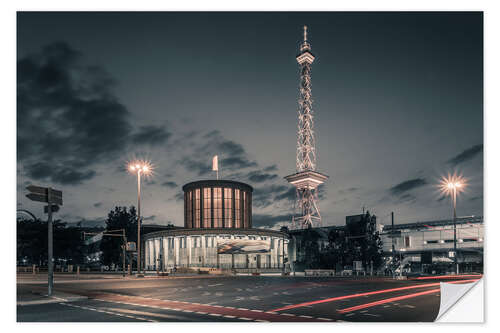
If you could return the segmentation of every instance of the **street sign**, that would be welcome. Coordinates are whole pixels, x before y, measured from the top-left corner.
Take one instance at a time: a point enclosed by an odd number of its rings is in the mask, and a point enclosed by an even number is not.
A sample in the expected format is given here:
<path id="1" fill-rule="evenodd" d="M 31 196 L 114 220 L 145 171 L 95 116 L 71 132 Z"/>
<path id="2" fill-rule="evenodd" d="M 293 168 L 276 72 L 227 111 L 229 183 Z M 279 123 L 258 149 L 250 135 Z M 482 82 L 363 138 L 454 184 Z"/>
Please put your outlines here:
<path id="1" fill-rule="evenodd" d="M 59 206 L 57 205 L 52 204 L 51 206 L 52 208 L 52 212 L 58 212 L 59 210 Z M 48 210 L 49 206 L 47 205 L 48 206 L 44 206 L 44 213 L 48 213 Z"/>
<path id="2" fill-rule="evenodd" d="M 52 204 L 63 205 L 62 196 L 62 191 L 47 188 L 33 185 L 31 185 L 25 188 L 31 192 L 25 196 L 34 201 L 44 202 L 48 202 L 49 196 Z"/>
<path id="3" fill-rule="evenodd" d="M 30 193 L 26 195 L 26 197 L 33 201 L 46 202 L 47 202 L 47 196 L 44 194 Z"/>
<path id="4" fill-rule="evenodd" d="M 136 243 L 134 242 L 127 242 L 126 247 L 126 251 L 135 252 L 136 250 Z"/>
<path id="5" fill-rule="evenodd" d="M 40 194 L 45 195 L 47 194 L 47 188 L 33 185 L 29 185 L 29 186 L 25 188 L 32 193 Z"/>

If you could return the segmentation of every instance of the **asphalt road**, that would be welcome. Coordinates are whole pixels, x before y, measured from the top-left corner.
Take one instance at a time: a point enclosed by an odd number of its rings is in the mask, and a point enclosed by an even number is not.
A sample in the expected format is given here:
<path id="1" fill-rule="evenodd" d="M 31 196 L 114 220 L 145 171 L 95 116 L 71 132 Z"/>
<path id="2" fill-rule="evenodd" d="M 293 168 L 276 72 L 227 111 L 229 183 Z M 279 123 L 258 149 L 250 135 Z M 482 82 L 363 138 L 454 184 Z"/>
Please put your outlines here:
<path id="1" fill-rule="evenodd" d="M 179 321 L 183 322 L 220 321 L 244 322 L 253 321 L 288 322 L 325 322 L 340 321 L 365 322 L 432 322 L 439 312 L 440 297 L 439 286 L 440 279 L 416 280 L 395 280 L 387 278 L 348 278 L 257 276 L 213 276 L 134 278 L 109 277 L 103 278 L 98 276 L 81 278 L 55 276 L 55 291 L 79 295 L 87 298 L 74 301 L 56 300 L 49 304 L 17 305 L 17 318 L 18 322 L 72 322 Z M 34 292 L 46 293 L 46 283 L 43 276 L 20 276 L 17 282 L 18 297 Z M 453 283 L 463 283 L 479 277 L 464 277 L 460 279 L 453 279 Z"/>

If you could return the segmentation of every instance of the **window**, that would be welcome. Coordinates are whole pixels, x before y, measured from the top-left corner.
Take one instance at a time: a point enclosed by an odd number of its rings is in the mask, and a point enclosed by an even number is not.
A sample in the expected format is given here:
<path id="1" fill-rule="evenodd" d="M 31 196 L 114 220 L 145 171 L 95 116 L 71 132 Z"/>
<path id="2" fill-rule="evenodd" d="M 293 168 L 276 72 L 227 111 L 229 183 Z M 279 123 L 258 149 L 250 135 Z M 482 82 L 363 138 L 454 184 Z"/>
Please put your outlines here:
<path id="1" fill-rule="evenodd" d="M 240 200 L 240 191 L 239 189 L 235 189 L 235 228 L 241 228 L 241 219 Z"/>
<path id="2" fill-rule="evenodd" d="M 410 236 L 405 236 L 404 241 L 404 246 L 407 247 L 411 247 L 411 240 Z"/>
<path id="3" fill-rule="evenodd" d="M 227 228 L 231 228 L 232 226 L 232 189 L 230 188 L 224 188 L 224 227 Z"/>
<path id="4" fill-rule="evenodd" d="M 203 228 L 210 228 L 211 226 L 211 188 L 204 188 L 203 191 Z"/>
<path id="5" fill-rule="evenodd" d="M 191 228 L 193 224 L 192 217 L 192 191 L 188 191 L 186 201 L 186 209 L 187 227 L 190 228 Z"/>
<path id="6" fill-rule="evenodd" d="M 174 249 L 174 239 L 173 237 L 169 237 L 168 240 L 167 245 L 169 249 Z"/>
<path id="7" fill-rule="evenodd" d="M 214 246 L 214 237 L 212 236 L 205 236 L 205 247 L 208 248 L 213 248 Z"/>
<path id="8" fill-rule="evenodd" d="M 465 238 L 464 237 L 463 242 L 475 242 L 479 240 L 476 238 Z"/>
<path id="9" fill-rule="evenodd" d="M 195 221 L 194 228 L 200 228 L 200 208 L 201 210 L 200 203 L 200 199 L 201 201 L 200 194 L 200 189 L 196 189 L 195 192 Z"/>
<path id="10" fill-rule="evenodd" d="M 271 238 L 270 245 L 270 249 L 274 249 L 274 243 L 275 239 L 273 238 Z"/>
<path id="11" fill-rule="evenodd" d="M 247 197 L 248 197 L 246 192 L 244 190 L 243 192 L 243 227 L 246 228 L 248 227 L 248 214 L 247 201 Z"/>
<path id="12" fill-rule="evenodd" d="M 438 240 L 429 240 L 425 241 L 425 244 L 437 244 L 438 242 Z"/>
<path id="13" fill-rule="evenodd" d="M 200 248 L 201 246 L 201 237 L 197 236 L 196 237 L 192 237 L 192 247 L 195 248 Z"/>
<path id="14" fill-rule="evenodd" d="M 182 248 L 186 248 L 186 237 L 180 237 L 179 240 L 180 246 L 178 247 Z"/>
<path id="15" fill-rule="evenodd" d="M 221 228 L 222 226 L 222 188 L 213 188 L 213 202 L 214 218 L 213 216 L 214 222 L 214 227 L 217 228 Z"/>

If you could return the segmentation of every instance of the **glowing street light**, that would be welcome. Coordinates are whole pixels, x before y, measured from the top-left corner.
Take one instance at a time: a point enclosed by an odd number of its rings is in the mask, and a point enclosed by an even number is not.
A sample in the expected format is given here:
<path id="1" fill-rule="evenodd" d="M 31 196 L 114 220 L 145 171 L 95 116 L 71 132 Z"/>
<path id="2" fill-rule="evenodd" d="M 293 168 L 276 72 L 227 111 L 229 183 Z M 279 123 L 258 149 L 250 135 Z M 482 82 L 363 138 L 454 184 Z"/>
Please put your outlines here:
<path id="1" fill-rule="evenodd" d="M 140 240 L 141 232 L 141 223 L 142 221 L 140 208 L 141 196 L 141 174 L 146 175 L 150 175 L 152 171 L 152 167 L 149 162 L 145 161 L 135 161 L 128 164 L 128 169 L 132 174 L 137 174 L 137 184 L 138 200 L 137 219 L 138 223 L 137 238 L 137 277 L 144 277 L 141 273 L 141 244 Z"/>
<path id="2" fill-rule="evenodd" d="M 443 195 L 448 195 L 452 198 L 453 214 L 454 238 L 454 260 L 456 268 L 456 274 L 459 274 L 459 268 L 457 256 L 456 235 L 456 204 L 457 194 L 458 194 L 464 191 L 467 184 L 467 180 L 463 176 L 454 174 L 446 177 L 443 176 L 440 183 L 440 190 Z"/>

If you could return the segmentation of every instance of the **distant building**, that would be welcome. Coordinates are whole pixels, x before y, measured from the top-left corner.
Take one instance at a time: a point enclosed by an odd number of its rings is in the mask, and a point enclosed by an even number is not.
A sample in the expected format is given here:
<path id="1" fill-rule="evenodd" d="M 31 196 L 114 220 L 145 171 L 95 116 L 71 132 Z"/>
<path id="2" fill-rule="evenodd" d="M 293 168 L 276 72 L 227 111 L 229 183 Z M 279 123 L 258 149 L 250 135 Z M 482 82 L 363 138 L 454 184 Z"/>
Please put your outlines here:
<path id="1" fill-rule="evenodd" d="M 452 252 L 454 248 L 454 229 L 452 220 L 437 220 L 394 225 L 393 229 L 391 225 L 384 225 L 381 237 L 383 244 L 383 253 L 389 263 L 394 257 L 397 261 L 400 254 L 406 271 L 413 272 L 423 272 L 427 273 L 453 271 L 452 266 L 453 261 Z M 483 217 L 479 216 L 456 218 L 457 259 L 461 272 L 470 271 L 483 272 L 483 258 L 484 232 Z M 394 243 L 395 254 L 391 248 Z"/>
<path id="2" fill-rule="evenodd" d="M 145 268 L 149 270 L 160 270 L 177 267 L 197 268 L 246 269 L 252 268 L 259 269 L 282 269 L 287 252 L 286 247 L 288 240 L 288 235 L 278 231 L 252 228 L 252 195 L 253 189 L 250 185 L 236 181 L 224 180 L 203 180 L 186 184 L 183 188 L 184 192 L 184 228 L 177 228 L 146 233 L 144 237 L 145 249 Z"/>

